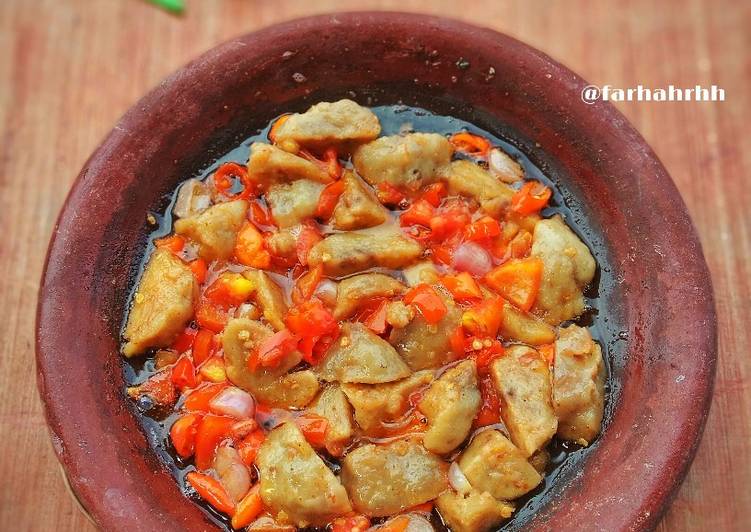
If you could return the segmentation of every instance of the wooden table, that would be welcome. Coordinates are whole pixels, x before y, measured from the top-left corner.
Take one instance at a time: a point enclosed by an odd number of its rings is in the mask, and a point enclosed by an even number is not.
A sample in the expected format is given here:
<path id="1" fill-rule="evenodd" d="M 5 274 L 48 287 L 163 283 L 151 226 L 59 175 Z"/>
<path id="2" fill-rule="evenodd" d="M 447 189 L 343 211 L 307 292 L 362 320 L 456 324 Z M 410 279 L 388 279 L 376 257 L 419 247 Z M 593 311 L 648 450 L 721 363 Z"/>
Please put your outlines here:
<path id="1" fill-rule="evenodd" d="M 714 401 L 704 441 L 685 483 L 661 526 L 661 530 L 751 530 L 751 300 L 751 191 L 751 151 L 747 142 L 751 120 L 751 73 L 748 53 L 751 3 L 701 0 L 654 2 L 644 0 L 540 2 L 514 1 L 306 1 L 276 0 L 272 2 L 191 0 L 185 17 L 171 16 L 139 0 L 5 0 L 0 3 L 0 224 L 4 236 L 0 245 L 0 459 L 0 530 L 92 530 L 67 492 L 50 444 L 35 385 L 33 329 L 37 290 L 47 243 L 58 211 L 71 184 L 89 154 L 127 108 L 164 77 L 201 52 L 230 37 L 289 18 L 337 10 L 380 9 L 427 11 L 491 26 L 531 44 L 564 63 L 594 84 L 627 87 L 718 85 L 726 90 L 725 103 L 625 103 L 617 105 L 653 146 L 675 180 L 697 226 L 713 277 L 720 328 L 720 356 Z"/>

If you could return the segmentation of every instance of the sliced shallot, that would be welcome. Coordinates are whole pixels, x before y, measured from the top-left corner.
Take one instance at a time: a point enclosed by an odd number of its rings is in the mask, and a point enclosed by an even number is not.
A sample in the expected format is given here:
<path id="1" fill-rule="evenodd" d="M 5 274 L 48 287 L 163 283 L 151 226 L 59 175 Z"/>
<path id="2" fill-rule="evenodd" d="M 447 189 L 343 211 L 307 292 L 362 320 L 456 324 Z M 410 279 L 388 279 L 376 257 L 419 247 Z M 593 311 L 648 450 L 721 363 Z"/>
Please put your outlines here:
<path id="1" fill-rule="evenodd" d="M 255 411 L 255 402 L 251 395 L 237 387 L 230 386 L 222 391 L 209 402 L 209 409 L 215 414 L 231 416 L 240 419 L 253 418 Z"/>
<path id="2" fill-rule="evenodd" d="M 335 306 L 337 297 L 338 287 L 337 283 L 329 279 L 322 279 L 318 285 L 314 293 L 325 305 L 331 306 Z"/>
<path id="3" fill-rule="evenodd" d="M 482 275 L 491 270 L 493 265 L 492 259 L 488 251 L 478 244 L 473 242 L 465 242 L 456 249 L 453 255 L 452 264 L 455 269 L 459 271 L 465 271 L 474 275 Z"/>
<path id="4" fill-rule="evenodd" d="M 472 487 L 468 480 L 460 468 L 457 462 L 452 462 L 448 471 L 448 480 L 453 489 L 460 494 L 465 494 L 471 491 Z"/>
<path id="5" fill-rule="evenodd" d="M 498 148 L 495 148 L 490 151 L 488 161 L 489 168 L 491 172 L 502 181 L 508 183 L 513 183 L 521 180 L 524 176 L 524 172 L 520 165 L 506 153 Z"/>
<path id="6" fill-rule="evenodd" d="M 227 445 L 218 448 L 212 465 L 218 476 L 220 481 L 230 496 L 237 502 L 248 492 L 251 486 L 251 477 L 248 469 L 243 462 L 237 450 Z"/>

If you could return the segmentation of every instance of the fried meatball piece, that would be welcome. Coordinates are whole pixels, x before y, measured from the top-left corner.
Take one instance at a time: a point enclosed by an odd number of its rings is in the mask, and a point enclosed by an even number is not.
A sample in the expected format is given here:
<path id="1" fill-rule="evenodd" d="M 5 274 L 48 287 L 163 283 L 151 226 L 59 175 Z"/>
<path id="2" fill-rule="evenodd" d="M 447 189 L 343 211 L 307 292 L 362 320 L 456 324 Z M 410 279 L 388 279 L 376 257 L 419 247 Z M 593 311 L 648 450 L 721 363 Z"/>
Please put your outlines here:
<path id="1" fill-rule="evenodd" d="M 422 254 L 423 248 L 419 243 L 403 234 L 400 230 L 394 227 L 385 227 L 359 232 L 351 232 L 331 234 L 312 248 L 308 257 L 308 261 L 311 268 L 322 264 L 325 275 L 337 277 L 359 272 L 375 267 L 382 267 L 392 269 L 398 269 L 412 262 Z"/>
<path id="2" fill-rule="evenodd" d="M 557 420 L 552 406 L 550 376 L 547 362 L 532 348 L 516 345 L 507 349 L 504 356 L 496 359 L 491 364 L 491 375 L 501 401 L 501 416 L 515 444 L 527 458 L 547 444 L 557 430 Z"/>
<path id="3" fill-rule="evenodd" d="M 351 230 L 367 228 L 379 225 L 385 222 L 388 217 L 387 211 L 376 198 L 371 190 L 352 172 L 346 171 L 343 177 L 344 189 L 338 200 L 333 212 L 332 224 L 335 229 L 342 230 Z"/>
<path id="4" fill-rule="evenodd" d="M 555 330 L 552 326 L 546 323 L 533 315 L 518 309 L 507 301 L 504 300 L 501 320 L 500 331 L 501 335 L 505 338 L 518 341 L 535 346 L 547 344 L 554 342 L 556 337 Z"/>
<path id="5" fill-rule="evenodd" d="M 287 354 L 275 368 L 258 368 L 251 370 L 248 365 L 248 358 L 251 353 L 262 342 L 274 334 L 273 330 L 260 322 L 242 318 L 235 318 L 228 323 L 222 335 L 222 339 L 227 377 L 235 385 L 253 394 L 255 398 L 272 406 L 301 408 L 306 406 L 317 394 L 319 387 L 318 381 L 314 373 L 309 370 L 287 373 L 303 359 L 299 350 Z"/>
<path id="6" fill-rule="evenodd" d="M 360 322 L 342 324 L 340 337 L 329 349 L 317 367 L 317 371 L 321 379 L 327 381 L 336 381 L 344 383 L 366 383 L 371 384 L 391 382 L 405 377 L 412 373 L 393 347 Z"/>
<path id="7" fill-rule="evenodd" d="M 438 457 L 428 451 L 415 438 L 405 438 L 383 445 L 366 444 L 349 453 L 342 462 L 341 480 L 350 495 L 355 510 L 372 517 L 384 516 L 393 514 L 434 499 L 448 487 L 446 472 L 448 465 Z"/>
<path id="8" fill-rule="evenodd" d="M 340 456 L 344 448 L 350 441 L 354 430 L 354 424 L 352 416 L 352 407 L 338 384 L 331 384 L 321 392 L 309 409 L 313 413 L 322 416 L 329 422 L 325 434 L 324 443 L 329 453 L 335 456 Z"/>
<path id="9" fill-rule="evenodd" d="M 458 462 L 460 468 L 473 488 L 490 493 L 495 498 L 501 500 L 512 500 L 522 496 L 536 487 L 543 480 L 540 475 L 516 446 L 497 430 L 485 430 L 476 435 L 461 456 Z"/>
<path id="10" fill-rule="evenodd" d="M 255 292 L 254 296 L 261 309 L 263 316 L 266 320 L 274 329 L 278 331 L 286 327 L 284 319 L 288 311 L 288 306 L 282 288 L 275 282 L 274 282 L 269 274 L 261 270 L 248 270 L 242 274 L 246 279 L 250 280 L 253 285 Z"/>
<path id="11" fill-rule="evenodd" d="M 367 435 L 378 436 L 383 432 L 384 424 L 395 420 L 404 415 L 409 406 L 409 398 L 411 394 L 421 389 L 433 380 L 433 372 L 427 370 L 415 373 L 399 381 L 382 384 L 343 384 L 342 389 L 353 407 L 356 422 Z"/>
<path id="12" fill-rule="evenodd" d="M 275 142 L 284 147 L 290 146 L 295 147 L 300 146 L 312 149 L 322 149 L 332 146 L 336 146 L 346 150 L 350 146 L 375 139 L 380 134 L 381 128 L 377 116 L 369 109 L 364 107 L 349 99 L 344 99 L 334 102 L 321 102 L 312 106 L 305 112 L 300 114 L 296 113 L 288 116 L 275 133 Z"/>
<path id="13" fill-rule="evenodd" d="M 339 320 L 346 319 L 355 313 L 357 309 L 369 299 L 376 297 L 383 297 L 388 298 L 402 293 L 407 289 L 401 282 L 387 275 L 378 273 L 367 273 L 346 278 L 339 283 L 336 306 L 334 310 L 334 317 Z"/>
<path id="14" fill-rule="evenodd" d="M 198 297 L 198 284 L 189 267 L 169 251 L 156 249 L 144 270 L 135 295 L 124 333 L 126 341 L 122 353 L 129 357 L 137 355 L 152 347 L 164 347 L 170 345 L 175 338 L 184 328 L 193 315 L 194 305 Z"/>
<path id="15" fill-rule="evenodd" d="M 219 260 L 226 260 L 233 256 L 237 234 L 244 222 L 248 206 L 246 200 L 236 200 L 228 202 L 217 204 L 196 215 L 175 221 L 174 225 L 175 233 L 188 237 L 199 245 L 199 255 L 207 261 Z"/>
<path id="16" fill-rule="evenodd" d="M 306 219 L 314 216 L 321 193 L 324 188 L 323 184 L 306 179 L 300 179 L 289 183 L 282 183 L 271 185 L 266 193 L 266 197 L 273 219 L 280 228 L 288 228 L 299 224 Z"/>
<path id="17" fill-rule="evenodd" d="M 444 136 L 434 133 L 412 133 L 405 135 L 385 136 L 363 145 L 354 151 L 353 162 L 358 173 L 370 184 L 376 186 L 383 181 L 398 188 L 404 188 L 415 190 L 442 177 L 449 164 L 453 150 L 450 143 Z"/>
<path id="18" fill-rule="evenodd" d="M 393 330 L 389 340 L 413 371 L 429 368 L 437 368 L 451 361 L 453 357 L 451 347 L 451 336 L 461 323 L 462 311 L 453 301 L 443 287 L 435 285 L 435 289 L 442 299 L 448 310 L 445 316 L 436 324 L 429 324 L 419 312 L 404 328 Z"/>
<path id="19" fill-rule="evenodd" d="M 553 370 L 553 404 L 558 420 L 558 435 L 564 439 L 587 443 L 591 443 L 600 431 L 604 408 L 604 392 L 605 368 L 600 346 L 592 338 L 588 330 L 575 325 L 560 329 L 559 339 L 555 343 L 556 352 Z"/>
<path id="20" fill-rule="evenodd" d="M 458 194 L 475 199 L 486 212 L 492 216 L 497 217 L 502 215 L 509 204 L 514 194 L 514 190 L 485 169 L 476 164 L 466 160 L 458 160 L 451 163 L 447 179 L 449 190 L 452 194 Z"/>
<path id="21" fill-rule="evenodd" d="M 583 289 L 594 279 L 596 265 L 593 257 L 588 248 L 564 222 L 560 216 L 556 215 L 552 218 L 539 221 L 535 226 L 531 255 L 540 258 L 543 262 L 543 276 L 533 312 L 541 316 L 547 323 L 555 325 L 579 315 L 584 309 Z"/>
<path id="22" fill-rule="evenodd" d="M 260 495 L 265 506 L 275 515 L 283 514 L 298 527 L 312 526 L 324 526 L 333 519 L 352 510 L 346 491 L 337 478 L 317 454 L 294 423 L 288 422 L 271 431 L 259 449 L 256 461 L 260 475 Z"/>
<path id="23" fill-rule="evenodd" d="M 477 371 L 475 361 L 467 360 L 449 369 L 438 378 L 426 391 L 417 407 L 428 419 L 428 429 L 425 433 L 423 443 L 427 450 L 440 454 L 445 454 L 457 448 L 468 436 L 474 419 L 478 412 L 482 401 L 477 381 Z"/>
<path id="24" fill-rule="evenodd" d="M 436 501 L 436 505 L 442 517 L 453 532 L 486 532 L 495 528 L 512 515 L 515 507 L 504 501 L 499 501 L 487 492 L 472 489 L 466 494 L 460 494 L 452 491 L 448 491 L 440 495 Z"/>
<path id="25" fill-rule="evenodd" d="M 265 189 L 274 184 L 290 182 L 303 179 L 325 183 L 329 183 L 331 179 L 328 173 L 312 162 L 308 160 L 268 144 L 256 142 L 251 145 L 248 163 L 248 174 L 252 182 Z"/>

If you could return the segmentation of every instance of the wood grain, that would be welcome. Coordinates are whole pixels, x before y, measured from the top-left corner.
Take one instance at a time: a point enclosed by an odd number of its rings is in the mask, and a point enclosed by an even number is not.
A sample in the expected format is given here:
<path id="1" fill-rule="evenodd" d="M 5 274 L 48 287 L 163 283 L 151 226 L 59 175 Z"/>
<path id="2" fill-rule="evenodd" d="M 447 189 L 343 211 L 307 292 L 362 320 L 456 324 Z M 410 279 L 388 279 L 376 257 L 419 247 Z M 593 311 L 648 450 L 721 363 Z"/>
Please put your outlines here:
<path id="1" fill-rule="evenodd" d="M 617 86 L 718 85 L 726 89 L 725 103 L 626 103 L 618 105 L 654 148 L 674 178 L 699 231 L 713 277 L 720 327 L 720 356 L 715 395 L 704 441 L 687 479 L 659 530 L 749 530 L 751 526 L 751 349 L 748 325 L 751 321 L 751 218 L 747 212 L 751 201 L 751 154 L 747 140 L 751 111 L 751 70 L 749 60 L 751 5 L 732 1 L 569 1 L 565 2 L 408 0 L 380 1 L 234 1 L 188 0 L 187 15 L 175 18 L 139 0 L 6 0 L 0 3 L 0 221 L 4 236 L 0 245 L 0 435 L 0 479 L 0 530 L 93 530 L 67 493 L 51 448 L 35 386 L 33 337 L 36 296 L 48 238 L 68 188 L 90 152 L 129 106 L 161 79 L 199 53 L 232 36 L 292 17 L 339 10 L 394 9 L 431 12 L 487 25 L 521 39 L 555 57 L 593 83 Z"/>

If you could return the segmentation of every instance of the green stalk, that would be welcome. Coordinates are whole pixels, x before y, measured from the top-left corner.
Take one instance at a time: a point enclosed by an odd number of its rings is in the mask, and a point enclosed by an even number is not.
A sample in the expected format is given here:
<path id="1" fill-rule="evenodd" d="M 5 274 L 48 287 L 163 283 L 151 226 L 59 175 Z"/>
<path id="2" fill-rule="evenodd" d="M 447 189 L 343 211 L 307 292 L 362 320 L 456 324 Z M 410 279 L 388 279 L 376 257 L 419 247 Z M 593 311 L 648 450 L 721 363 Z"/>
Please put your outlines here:
<path id="1" fill-rule="evenodd" d="M 146 0 L 149 2 L 163 9 L 176 14 L 182 14 L 185 9 L 185 4 L 184 0 Z"/>

